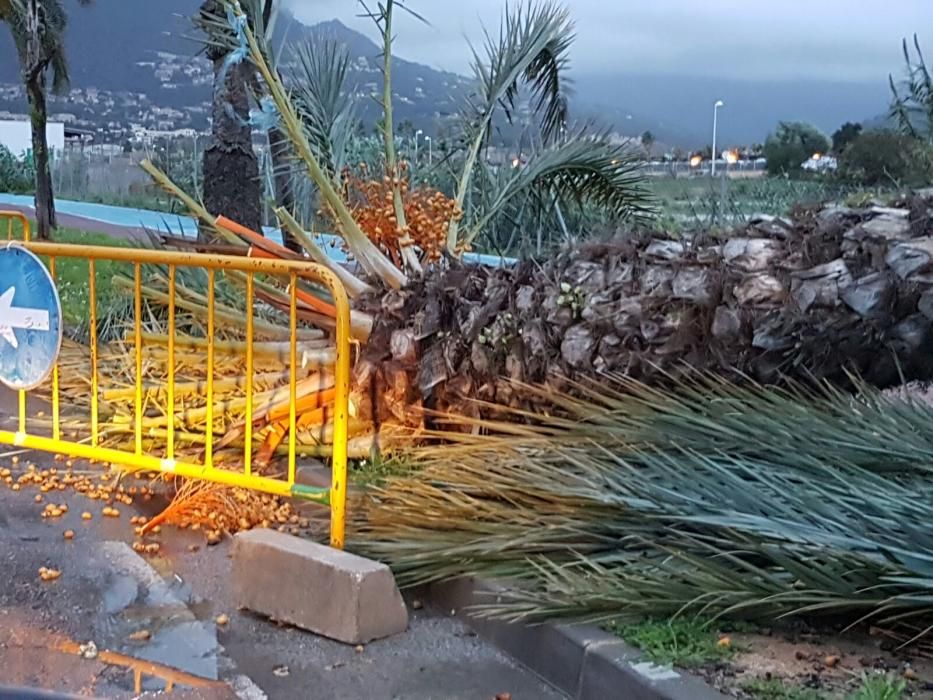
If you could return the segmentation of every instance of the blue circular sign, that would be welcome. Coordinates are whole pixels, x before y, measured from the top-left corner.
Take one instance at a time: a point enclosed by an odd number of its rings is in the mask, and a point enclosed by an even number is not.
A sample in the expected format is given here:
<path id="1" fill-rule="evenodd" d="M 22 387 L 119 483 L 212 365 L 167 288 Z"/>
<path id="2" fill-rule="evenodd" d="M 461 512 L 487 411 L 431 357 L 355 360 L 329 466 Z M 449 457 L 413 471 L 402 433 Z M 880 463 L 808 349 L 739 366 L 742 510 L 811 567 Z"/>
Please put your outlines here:
<path id="1" fill-rule="evenodd" d="M 50 374 L 58 358 L 62 340 L 62 314 L 59 296 L 55 285 L 46 267 L 39 258 L 20 244 L 12 243 L 0 248 L 0 382 L 13 390 L 30 390 L 42 384 Z"/>

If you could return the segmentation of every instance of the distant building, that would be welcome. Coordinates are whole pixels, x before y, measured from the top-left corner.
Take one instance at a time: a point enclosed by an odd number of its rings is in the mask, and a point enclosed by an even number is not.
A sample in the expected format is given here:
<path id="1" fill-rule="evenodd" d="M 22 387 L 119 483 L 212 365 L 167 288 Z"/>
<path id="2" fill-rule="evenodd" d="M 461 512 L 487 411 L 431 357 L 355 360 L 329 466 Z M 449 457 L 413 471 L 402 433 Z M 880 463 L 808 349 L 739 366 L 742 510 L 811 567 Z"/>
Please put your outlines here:
<path id="1" fill-rule="evenodd" d="M 24 158 L 32 149 L 32 135 L 30 122 L 26 120 L 0 120 L 0 145 L 5 146 L 16 158 Z M 48 123 L 46 128 L 48 147 L 53 153 L 63 151 L 65 147 L 65 126 L 62 122 Z"/>
<path id="2" fill-rule="evenodd" d="M 836 170 L 838 166 L 837 158 L 831 156 L 819 154 L 814 154 L 814 156 L 801 164 L 802 169 L 813 172 L 831 172 Z"/>

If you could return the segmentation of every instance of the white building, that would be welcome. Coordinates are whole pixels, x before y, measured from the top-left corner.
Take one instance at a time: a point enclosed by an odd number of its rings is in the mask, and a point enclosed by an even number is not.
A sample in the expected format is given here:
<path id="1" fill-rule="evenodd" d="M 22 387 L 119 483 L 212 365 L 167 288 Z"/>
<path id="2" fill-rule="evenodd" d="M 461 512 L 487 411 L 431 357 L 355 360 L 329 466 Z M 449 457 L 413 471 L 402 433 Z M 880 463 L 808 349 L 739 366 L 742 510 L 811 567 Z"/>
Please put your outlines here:
<path id="1" fill-rule="evenodd" d="M 0 120 L 0 145 L 4 146 L 17 158 L 24 158 L 32 149 L 31 124 L 26 120 Z M 63 151 L 65 147 L 65 125 L 61 123 L 47 123 L 47 139 L 49 148 L 53 153 Z"/>
<path id="2" fill-rule="evenodd" d="M 800 165 L 803 170 L 814 172 L 831 172 L 836 170 L 838 166 L 837 158 L 831 156 L 820 154 L 813 154 L 815 155 Z"/>

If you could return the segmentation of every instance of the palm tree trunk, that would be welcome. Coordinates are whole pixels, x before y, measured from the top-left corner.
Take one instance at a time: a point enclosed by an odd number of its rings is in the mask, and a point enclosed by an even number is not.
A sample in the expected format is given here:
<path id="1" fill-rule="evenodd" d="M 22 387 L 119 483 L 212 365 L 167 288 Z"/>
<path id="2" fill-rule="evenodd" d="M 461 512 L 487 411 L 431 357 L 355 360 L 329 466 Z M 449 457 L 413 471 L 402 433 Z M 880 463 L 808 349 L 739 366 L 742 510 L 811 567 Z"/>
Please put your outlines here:
<path id="1" fill-rule="evenodd" d="M 203 169 L 204 204 L 211 214 L 225 216 L 255 231 L 261 231 L 261 188 L 258 160 L 252 145 L 251 128 L 248 123 L 249 115 L 248 79 L 250 70 L 247 65 L 232 65 L 224 72 L 224 59 L 221 57 L 214 61 L 214 91 L 212 115 L 212 140 L 204 154 Z M 203 229 L 200 238 L 206 238 Z"/>
<path id="2" fill-rule="evenodd" d="M 33 73 L 26 85 L 30 112 L 33 157 L 35 170 L 35 209 L 37 224 L 37 237 L 41 240 L 48 240 L 51 236 L 51 230 L 57 227 L 46 129 L 47 121 L 47 105 L 44 81 L 44 71 L 40 70 Z"/>

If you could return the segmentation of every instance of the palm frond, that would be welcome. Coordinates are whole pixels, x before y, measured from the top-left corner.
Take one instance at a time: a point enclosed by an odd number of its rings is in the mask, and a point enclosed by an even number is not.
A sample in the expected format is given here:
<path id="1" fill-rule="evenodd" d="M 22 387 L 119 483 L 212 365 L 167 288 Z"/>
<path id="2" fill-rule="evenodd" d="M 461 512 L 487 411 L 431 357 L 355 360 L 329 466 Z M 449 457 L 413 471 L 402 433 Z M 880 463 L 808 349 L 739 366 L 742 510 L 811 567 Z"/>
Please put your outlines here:
<path id="1" fill-rule="evenodd" d="M 918 126 L 922 128 L 922 137 L 933 138 L 933 76 L 928 69 L 918 36 L 914 34 L 913 39 L 913 49 L 916 59 L 912 54 L 907 38 L 902 41 L 902 49 L 905 65 L 905 72 L 900 88 L 896 83 L 893 76 L 889 76 L 889 85 L 892 95 L 892 101 L 887 114 L 895 123 L 901 132 L 915 138 L 921 136 Z"/>
<path id="2" fill-rule="evenodd" d="M 504 105 L 506 116 L 511 121 L 521 84 L 526 84 L 530 89 L 535 111 L 539 115 L 542 132 L 546 141 L 557 135 L 567 122 L 567 100 L 563 73 L 569 65 L 568 53 L 573 40 L 573 25 L 567 10 L 552 2 L 531 3 L 519 5 L 514 11 L 507 7 L 497 39 L 486 33 L 485 56 L 481 58 L 474 49 L 474 71 L 480 83 L 481 95 L 477 116 L 482 120 L 488 120 L 497 105 Z"/>
<path id="3" fill-rule="evenodd" d="M 486 32 L 484 56 L 473 46 L 473 69 L 480 92 L 467 117 L 466 139 L 469 144 L 456 195 L 456 202 L 462 210 L 469 189 L 474 168 L 483 144 L 487 142 L 496 108 L 502 106 L 510 122 L 522 83 L 530 87 L 532 103 L 539 118 L 541 132 L 545 141 L 550 141 L 562 132 L 567 122 L 567 106 L 565 82 L 562 73 L 568 65 L 567 55 L 573 39 L 573 25 L 568 11 L 555 3 L 530 1 L 514 10 L 507 7 L 497 37 Z M 449 228 L 448 247 L 452 252 L 456 247 L 459 231 L 458 221 L 452 221 Z"/>
<path id="4" fill-rule="evenodd" d="M 248 49 L 249 56 L 265 84 L 270 106 L 274 105 L 281 131 L 287 136 L 294 150 L 321 194 L 321 200 L 333 213 L 338 230 L 356 259 L 368 273 L 380 279 L 388 287 L 399 288 L 407 284 L 407 278 L 372 242 L 360 228 L 350 210 L 311 147 L 297 111 L 278 72 L 268 61 L 266 55 L 256 37 L 248 25 L 242 28 L 243 38 Z M 238 18 L 243 16 L 238 0 L 227 0 Z"/>
<path id="5" fill-rule="evenodd" d="M 794 615 L 842 617 L 850 622 L 933 616 L 933 537 L 924 525 L 933 514 L 933 489 L 929 482 L 933 408 L 921 403 L 865 389 L 855 396 L 798 387 L 775 390 L 698 377 L 669 389 L 650 388 L 632 381 L 617 387 L 593 386 L 574 397 L 538 388 L 534 414 L 500 409 L 515 424 L 462 418 L 462 427 L 473 432 L 446 435 L 448 444 L 422 447 L 407 457 L 413 473 L 389 479 L 365 498 L 355 524 L 361 549 L 390 563 L 406 585 L 467 575 L 513 579 L 517 586 L 504 600 L 482 607 L 483 613 L 513 618 L 565 616 L 581 620 L 691 613 L 769 620 Z"/>
<path id="6" fill-rule="evenodd" d="M 41 5 L 41 11 L 36 19 L 39 45 L 37 54 L 33 58 L 39 64 L 28 67 L 29 70 L 45 74 L 50 71 L 52 92 L 60 93 L 68 88 L 70 79 L 64 41 L 67 24 L 67 12 L 60 0 L 48 0 Z M 24 66 L 28 58 L 29 23 L 27 13 L 31 12 L 29 5 L 22 0 L 7 0 L 0 4 L 0 20 L 9 26 L 21 62 Z M 90 5 L 92 0 L 79 0 L 79 5 L 84 6 Z"/>
<path id="7" fill-rule="evenodd" d="M 203 3 L 197 14 L 192 18 L 194 26 L 202 33 L 200 39 L 212 60 L 230 53 L 240 48 L 239 39 L 231 27 L 227 14 L 234 6 L 230 0 L 211 0 Z M 272 47 L 273 32 L 278 12 L 275 0 L 239 0 L 239 7 L 246 17 L 257 42 L 270 64 L 274 66 Z"/>
<path id="8" fill-rule="evenodd" d="M 349 94 L 346 83 L 350 60 L 347 48 L 333 40 L 328 39 L 322 42 L 304 42 L 292 48 L 295 67 L 291 75 L 292 97 L 312 149 L 332 179 L 336 179 L 345 163 L 348 146 L 352 137 L 355 118 L 355 106 Z"/>
<path id="9" fill-rule="evenodd" d="M 619 220 L 643 219 L 651 214 L 653 201 L 649 191 L 645 187 L 636 156 L 628 147 L 611 144 L 606 138 L 581 132 L 573 137 L 539 151 L 526 163 L 514 169 L 514 173 L 499 190 L 498 196 L 465 235 L 465 242 L 471 242 L 508 202 L 519 196 L 531 193 L 543 199 L 595 205 Z"/>

